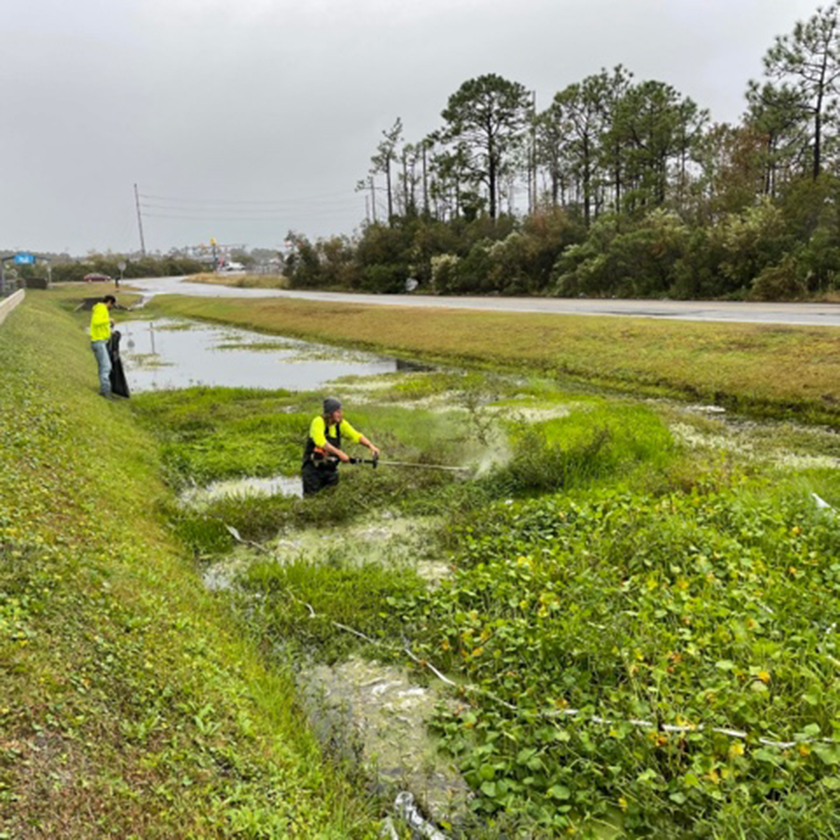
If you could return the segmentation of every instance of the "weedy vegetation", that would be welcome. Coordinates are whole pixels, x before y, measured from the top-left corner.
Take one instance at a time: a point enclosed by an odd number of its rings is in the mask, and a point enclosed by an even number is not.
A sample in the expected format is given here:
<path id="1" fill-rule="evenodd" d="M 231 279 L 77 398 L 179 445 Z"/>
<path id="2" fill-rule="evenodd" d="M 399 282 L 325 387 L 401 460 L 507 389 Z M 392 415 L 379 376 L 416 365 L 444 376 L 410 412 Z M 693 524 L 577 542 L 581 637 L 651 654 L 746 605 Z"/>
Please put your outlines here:
<path id="1" fill-rule="evenodd" d="M 39 393 L 43 375 L 9 342 L 24 376 L 4 373 L 17 389 L 14 405 L 30 419 L 3 433 L 16 461 L 3 475 L 3 644 L 16 658 L 1 675 L 23 699 L 5 709 L 0 797 L 8 827 L 60 825 L 29 788 L 66 791 L 85 778 L 98 807 L 98 830 L 147 832 L 153 808 L 185 835 L 363 836 L 381 805 L 349 795 L 346 773 L 332 767 L 295 711 L 289 670 L 359 656 L 410 667 L 418 683 L 442 683 L 451 698 L 428 723 L 439 741 L 438 761 L 455 762 L 472 790 L 468 808 L 443 826 L 455 837 L 840 837 L 836 801 L 840 787 L 840 513 L 836 431 L 787 423 L 732 423 L 691 413 L 677 403 L 600 393 L 591 385 L 546 375 L 551 335 L 515 359 L 521 370 L 424 371 L 337 383 L 352 420 L 394 460 L 473 466 L 471 477 L 419 469 L 347 467 L 338 489 L 304 501 L 293 497 L 220 498 L 194 508 L 177 500 L 182 489 L 227 478 L 297 474 L 303 437 L 322 394 L 206 388 L 138 395 L 129 406 L 102 404 L 80 383 L 90 371 L 72 361 L 78 338 L 45 296 L 34 298 L 10 324 L 24 336 L 48 323 L 67 345 L 68 376 Z M 293 334 L 373 344 L 366 330 L 378 327 L 380 348 L 432 342 L 429 320 L 395 340 L 370 310 L 336 308 L 325 327 L 314 307 L 266 308 L 178 301 L 165 307 L 276 329 L 281 308 Z M 817 405 L 784 379 L 785 353 L 772 370 L 760 347 L 745 353 L 753 385 L 729 384 L 735 402 L 806 413 Z M 450 312 L 449 331 L 434 352 L 452 363 L 485 351 L 460 345 L 472 316 Z M 232 563 L 232 588 L 215 596 L 200 593 L 196 570 Z M 56 744 L 69 770 L 57 781 L 36 765 Z M 47 459 L 65 466 L 62 486 L 47 477 Z M 282 732 L 282 761 L 277 758 L 266 720 Z M 121 756 L 114 771 L 97 770 L 104 754 Z M 694 370 L 697 394 L 718 387 Z M 107 451 L 90 441 L 90 411 Z M 445 571 L 430 583 L 422 568 L 430 563 Z M 656 383 L 681 390 L 664 367 Z M 21 533 L 37 519 L 40 542 Z M 62 401 L 62 411 L 48 411 L 45 394 Z M 265 781 L 282 786 L 282 809 Z M 525 341 L 513 317 L 510 342 Z M 501 345 L 482 359 L 491 365 L 503 354 Z M 803 331 L 787 345 L 804 353 Z M 625 370 L 640 360 L 624 347 Z M 821 388 L 837 391 L 829 369 Z"/>
<path id="2" fill-rule="evenodd" d="M 155 837 L 362 837 L 375 836 L 375 804 L 355 791 L 341 770 L 325 759 L 296 706 L 293 679 L 278 667 L 269 673 L 224 604 L 204 590 L 189 557 L 171 533 L 164 514 L 172 492 L 162 483 L 157 441 L 139 426 L 127 404 L 105 402 L 95 394 L 95 365 L 83 332 L 89 314 L 74 316 L 56 306 L 54 293 L 31 293 L 0 328 L 0 547 L 0 836 L 86 838 L 94 836 Z"/>

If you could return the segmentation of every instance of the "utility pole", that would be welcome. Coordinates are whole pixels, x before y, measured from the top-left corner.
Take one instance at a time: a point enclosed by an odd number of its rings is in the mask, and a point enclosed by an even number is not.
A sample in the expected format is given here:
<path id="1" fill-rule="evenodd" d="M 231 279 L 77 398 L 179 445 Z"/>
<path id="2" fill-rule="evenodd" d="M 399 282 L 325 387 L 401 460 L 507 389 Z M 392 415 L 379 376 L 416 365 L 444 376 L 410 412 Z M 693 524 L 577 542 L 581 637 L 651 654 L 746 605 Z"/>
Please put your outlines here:
<path id="1" fill-rule="evenodd" d="M 146 253 L 143 229 L 142 224 L 142 217 L 140 208 L 138 188 L 135 182 L 134 187 L 135 200 L 140 240 L 141 248 L 141 254 L 145 257 Z"/>

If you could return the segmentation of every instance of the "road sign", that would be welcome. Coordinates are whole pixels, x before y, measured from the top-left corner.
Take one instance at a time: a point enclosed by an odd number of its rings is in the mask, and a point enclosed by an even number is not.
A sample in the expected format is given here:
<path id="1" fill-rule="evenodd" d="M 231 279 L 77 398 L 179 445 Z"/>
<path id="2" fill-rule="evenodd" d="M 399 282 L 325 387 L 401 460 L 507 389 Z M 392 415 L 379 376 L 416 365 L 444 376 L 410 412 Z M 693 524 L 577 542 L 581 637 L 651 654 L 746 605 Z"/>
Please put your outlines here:
<path id="1" fill-rule="evenodd" d="M 34 254 L 22 252 L 14 255 L 14 263 L 18 265 L 34 265 L 36 261 Z"/>
<path id="2" fill-rule="evenodd" d="M 126 262 L 122 261 L 121 260 L 118 264 L 118 268 L 121 272 L 125 270 L 127 266 Z"/>

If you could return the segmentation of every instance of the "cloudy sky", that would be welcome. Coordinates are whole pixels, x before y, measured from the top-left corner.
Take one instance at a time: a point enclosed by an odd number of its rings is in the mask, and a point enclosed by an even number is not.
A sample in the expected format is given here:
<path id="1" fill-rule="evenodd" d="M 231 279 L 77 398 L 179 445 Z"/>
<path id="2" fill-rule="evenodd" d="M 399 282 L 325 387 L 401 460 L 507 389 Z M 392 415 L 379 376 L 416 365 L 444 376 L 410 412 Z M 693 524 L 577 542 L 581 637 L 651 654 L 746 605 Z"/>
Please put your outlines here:
<path id="1" fill-rule="evenodd" d="M 4 0 L 0 84 L 4 112 L 0 125 L 0 248 L 53 251 L 134 250 L 139 244 L 133 184 L 143 196 L 146 247 L 153 251 L 210 240 L 276 248 L 290 228 L 313 236 L 352 232 L 365 215 L 364 199 L 353 187 L 366 173 L 381 132 L 401 116 L 409 142 L 437 128 L 448 97 L 467 79 L 494 72 L 536 91 L 538 108 L 545 108 L 558 89 L 621 62 L 639 78 L 666 81 L 710 111 L 714 121 L 733 121 L 742 114 L 746 82 L 761 75 L 761 58 L 775 38 L 815 12 L 815 0 L 286 0 Z"/>

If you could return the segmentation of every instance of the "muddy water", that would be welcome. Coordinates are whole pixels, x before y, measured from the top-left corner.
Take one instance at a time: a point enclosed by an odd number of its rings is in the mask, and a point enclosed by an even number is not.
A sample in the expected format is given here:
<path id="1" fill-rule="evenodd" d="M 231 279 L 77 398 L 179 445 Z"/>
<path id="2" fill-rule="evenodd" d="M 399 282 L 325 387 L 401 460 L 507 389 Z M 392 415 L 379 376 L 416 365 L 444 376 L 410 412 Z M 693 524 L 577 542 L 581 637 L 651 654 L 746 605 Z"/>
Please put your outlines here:
<path id="1" fill-rule="evenodd" d="M 455 702 L 441 682 L 418 686 L 404 668 L 352 656 L 331 666 L 312 662 L 295 668 L 297 684 L 309 719 L 320 740 L 343 757 L 359 763 L 381 791 L 405 790 L 412 793 L 424 813 L 435 822 L 461 822 L 468 814 L 469 788 L 454 766 L 438 752 L 427 725 L 439 705 Z M 204 573 L 205 586 L 213 591 L 235 589 L 237 580 L 254 560 L 265 561 L 267 555 L 278 564 L 325 557 L 348 564 L 375 562 L 394 567 L 410 566 L 433 587 L 451 574 L 451 568 L 430 550 L 429 531 L 440 524 L 436 519 L 404 518 L 384 511 L 360 524 L 331 529 L 309 529 L 283 533 L 258 552 L 241 545 L 219 562 L 210 566 Z M 299 479 L 282 479 L 220 482 L 208 488 L 197 488 L 182 496 L 182 503 L 201 505 L 206 499 L 225 493 L 268 489 L 274 480 L 277 493 L 289 489 L 288 484 Z"/>
<path id="2" fill-rule="evenodd" d="M 195 385 L 298 390 L 315 389 L 336 378 L 349 375 L 363 376 L 394 372 L 403 366 L 396 359 L 275 336 L 267 336 L 241 329 L 189 321 L 163 319 L 155 321 L 122 321 L 117 325 L 122 337 L 120 351 L 130 389 L 134 392 L 191 387 Z"/>
<path id="3" fill-rule="evenodd" d="M 354 656 L 334 666 L 314 665 L 298 676 L 304 701 L 319 737 L 348 757 L 358 760 L 384 786 L 411 791 L 427 815 L 436 822 L 457 821 L 465 815 L 469 797 L 469 788 L 455 768 L 441 758 L 424 723 L 432 717 L 439 703 L 453 703 L 434 686 L 424 687 L 414 684 L 403 669 Z"/>

